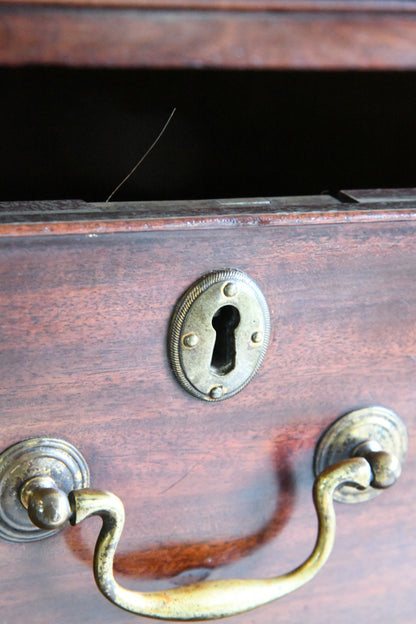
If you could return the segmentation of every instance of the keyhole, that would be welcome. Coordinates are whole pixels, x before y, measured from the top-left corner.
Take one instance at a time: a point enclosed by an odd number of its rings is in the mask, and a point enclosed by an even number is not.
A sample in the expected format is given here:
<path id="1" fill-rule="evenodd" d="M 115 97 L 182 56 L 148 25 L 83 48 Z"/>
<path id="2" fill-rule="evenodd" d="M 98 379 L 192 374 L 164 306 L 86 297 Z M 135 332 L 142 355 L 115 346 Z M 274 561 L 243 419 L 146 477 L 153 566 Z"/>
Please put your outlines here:
<path id="1" fill-rule="evenodd" d="M 240 314 L 237 308 L 231 305 L 227 305 L 218 309 L 215 313 L 212 319 L 212 325 L 216 332 L 216 338 L 212 355 L 211 364 L 211 370 L 216 374 L 221 376 L 225 375 L 234 369 L 236 356 L 235 335 L 234 333 L 240 321 Z"/>

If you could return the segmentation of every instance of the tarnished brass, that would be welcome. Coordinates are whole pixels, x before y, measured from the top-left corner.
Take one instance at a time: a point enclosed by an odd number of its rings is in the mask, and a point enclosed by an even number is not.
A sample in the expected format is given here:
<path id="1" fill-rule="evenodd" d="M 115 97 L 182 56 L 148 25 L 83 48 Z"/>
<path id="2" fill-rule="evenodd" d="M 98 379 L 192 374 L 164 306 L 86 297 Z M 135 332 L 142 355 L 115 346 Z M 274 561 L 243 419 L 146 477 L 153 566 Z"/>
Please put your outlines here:
<path id="1" fill-rule="evenodd" d="M 394 455 L 383 450 L 381 444 L 374 440 L 369 440 L 356 446 L 353 451 L 353 456 L 357 457 L 361 456 L 368 460 L 372 468 L 373 476 L 371 487 L 378 489 L 385 489 L 392 486 L 398 479 L 401 474 L 401 464 L 398 458 Z"/>
<path id="2" fill-rule="evenodd" d="M 379 406 L 373 406 L 351 412 L 343 416 L 333 423 L 323 435 L 317 447 L 315 455 L 315 471 L 316 475 L 329 466 L 348 457 L 357 456 L 365 457 L 371 464 L 373 469 L 373 476 L 370 485 L 362 491 L 348 485 L 341 486 L 334 495 L 334 499 L 340 502 L 353 503 L 364 502 L 380 494 L 382 489 L 391 485 L 397 480 L 407 452 L 408 440 L 406 428 L 403 422 L 392 410 Z"/>
<path id="3" fill-rule="evenodd" d="M 28 515 L 33 524 L 39 528 L 46 530 L 61 529 L 68 523 L 72 513 L 69 503 L 67 493 L 57 487 L 56 483 L 49 477 L 33 477 L 26 482 L 22 487 L 20 491 L 20 499 L 23 506 L 27 509 Z"/>
<path id="4" fill-rule="evenodd" d="M 213 272 L 204 276 L 191 285 L 179 302 L 172 317 L 169 333 L 169 357 L 172 369 L 181 385 L 194 396 L 209 401 L 217 401 L 231 397 L 244 388 L 253 377 L 262 363 L 268 344 L 270 329 L 270 319 L 267 303 L 261 291 L 255 282 L 243 272 L 236 269 L 228 269 Z"/>
<path id="5" fill-rule="evenodd" d="M 3 451 L 0 456 L 0 537 L 13 541 L 24 542 L 42 539 L 55 534 L 65 522 L 67 504 L 64 499 L 71 490 L 89 486 L 89 471 L 85 460 L 76 448 L 66 441 L 48 438 L 33 438 L 19 442 Z M 33 523 L 28 515 L 29 502 L 35 492 L 39 502 L 33 501 L 30 513 L 38 516 L 40 523 L 45 514 L 38 515 L 35 508 L 40 506 L 51 518 L 56 517 L 56 522 L 50 522 L 41 528 Z M 60 495 L 60 504 L 54 498 L 44 499 L 41 490 L 47 490 L 51 488 L 61 490 L 64 496 Z"/>
<path id="6" fill-rule="evenodd" d="M 52 532 L 43 530 L 65 525 L 68 519 L 73 526 L 92 516 L 100 516 L 103 523 L 96 543 L 93 566 L 95 579 L 99 589 L 108 600 L 125 610 L 135 614 L 160 619 L 188 621 L 216 619 L 245 612 L 275 600 L 297 589 L 312 579 L 327 561 L 334 545 L 336 522 L 333 500 L 338 489 L 348 487 L 367 492 L 370 486 L 384 488 L 393 484 L 400 475 L 401 465 L 397 458 L 385 450 L 384 444 L 378 440 L 386 438 L 385 431 L 378 433 L 376 441 L 371 438 L 358 442 L 353 432 L 347 439 L 339 434 L 340 422 L 355 423 L 355 429 L 369 433 L 374 425 L 358 425 L 355 412 L 334 423 L 335 439 L 326 432 L 320 444 L 329 436 L 331 453 L 344 452 L 348 449 L 349 456 L 326 468 L 316 476 L 313 489 L 313 498 L 318 520 L 318 533 L 314 549 L 306 561 L 287 574 L 268 579 L 207 581 L 163 591 L 137 592 L 121 587 L 114 578 L 113 565 L 115 553 L 124 527 L 124 508 L 121 500 L 112 493 L 88 488 L 74 489 L 67 496 L 51 475 L 53 471 L 41 461 L 37 460 L 38 471 L 27 479 L 18 479 L 15 484 L 16 489 L 9 494 L 14 496 L 24 513 L 29 513 L 31 519 L 46 536 Z M 372 414 L 374 422 L 382 414 L 382 422 L 392 418 L 388 410 L 383 414 L 383 407 L 360 411 Z M 36 439 L 15 446 L 28 445 L 31 453 L 36 449 L 28 443 L 39 444 L 41 454 L 51 441 Z M 393 421 L 403 437 L 403 423 L 395 416 Z M 27 474 L 28 469 L 15 465 L 16 473 Z M 0 464 L 12 452 L 9 448 L 0 457 Z M 341 442 L 341 448 L 336 450 L 333 446 L 338 438 Z M 44 464 L 47 471 L 42 472 Z"/>
<path id="7" fill-rule="evenodd" d="M 183 620 L 204 620 L 215 619 L 242 613 L 273 601 L 297 589 L 312 579 L 327 561 L 334 544 L 336 520 L 332 499 L 334 491 L 345 482 L 353 483 L 362 488 L 368 487 L 372 476 L 370 464 L 364 458 L 353 458 L 339 463 L 326 470 L 315 479 L 313 494 L 319 524 L 317 540 L 311 555 L 303 564 L 286 574 L 275 578 L 254 580 L 227 580 L 209 581 L 163 591 L 147 592 L 135 592 L 121 587 L 113 577 L 113 561 L 124 523 L 124 510 L 122 502 L 112 493 L 89 489 L 74 491 L 69 496 L 73 512 L 72 523 L 76 525 L 91 516 L 97 515 L 102 518 L 103 525 L 96 544 L 94 562 L 94 576 L 99 589 L 111 602 L 128 611 L 140 615 L 162 619 Z"/>

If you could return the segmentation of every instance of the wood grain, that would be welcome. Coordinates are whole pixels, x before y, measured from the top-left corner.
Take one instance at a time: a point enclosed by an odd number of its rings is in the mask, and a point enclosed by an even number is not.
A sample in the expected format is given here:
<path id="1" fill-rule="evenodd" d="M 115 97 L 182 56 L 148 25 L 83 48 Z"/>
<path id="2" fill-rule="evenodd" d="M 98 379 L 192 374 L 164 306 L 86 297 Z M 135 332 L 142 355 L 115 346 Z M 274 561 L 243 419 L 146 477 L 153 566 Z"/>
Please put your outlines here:
<path id="1" fill-rule="evenodd" d="M 13 4 L 31 6 L 42 5 L 88 7 L 136 8 L 157 9 L 177 9 L 237 11 L 323 11 L 394 12 L 416 12 L 416 3 L 412 0 L 270 0 L 13 0 Z M 10 4 L 10 0 L 0 0 L 0 4 Z"/>
<path id="2" fill-rule="evenodd" d="M 398 222 L 416 219 L 416 208 L 411 199 L 415 190 L 398 191 L 342 191 L 343 202 L 328 195 L 306 197 L 266 198 L 174 201 L 89 203 L 78 200 L 39 202 L 0 202 L 0 237 L 48 236 L 85 234 L 91 236 L 100 234 L 199 229 L 211 230 L 245 226 L 254 228 L 280 226 L 356 223 L 376 223 L 381 221 Z"/>
<path id="3" fill-rule="evenodd" d="M 126 502 L 127 522 L 116 564 L 119 581 L 131 588 L 162 588 L 202 578 L 253 577 L 284 573 L 302 561 L 312 548 L 317 528 L 311 501 L 313 449 L 325 428 L 342 413 L 367 405 L 380 404 L 395 410 L 407 423 L 411 449 L 399 483 L 374 501 L 356 506 L 337 505 L 338 533 L 334 553 L 321 575 L 297 593 L 253 613 L 230 619 L 239 624 L 311 622 L 332 621 L 343 624 L 353 621 L 382 624 L 413 621 L 416 463 L 412 449 L 415 445 L 416 297 L 416 220 L 393 221 L 382 214 L 379 222 L 339 223 L 333 210 L 325 223 L 259 227 L 243 222 L 216 230 L 184 227 L 171 230 L 45 237 L 35 236 L 0 239 L 0 392 L 3 447 L 30 436 L 44 435 L 65 438 L 77 446 L 89 461 L 94 486 L 115 491 Z M 219 267 L 237 267 L 247 272 L 261 287 L 269 303 L 272 320 L 271 342 L 263 365 L 251 384 L 233 399 L 210 405 L 188 396 L 173 378 L 166 357 L 167 327 L 175 302 L 198 276 Z M 92 521 L 41 543 L 26 545 L 0 543 L 1 617 L 5 621 L 44 623 L 83 621 L 117 624 L 146 621 L 113 608 L 95 589 L 90 565 L 99 522 Z"/>
<path id="4" fill-rule="evenodd" d="M 47 64 L 78 67 L 172 68 L 311 69 L 410 69 L 416 67 L 416 16 L 411 13 L 337 12 L 301 12 L 160 10 L 103 8 L 86 8 L 46 6 L 20 6 L 2 5 L 0 9 L 0 63 L 8 65 Z"/>

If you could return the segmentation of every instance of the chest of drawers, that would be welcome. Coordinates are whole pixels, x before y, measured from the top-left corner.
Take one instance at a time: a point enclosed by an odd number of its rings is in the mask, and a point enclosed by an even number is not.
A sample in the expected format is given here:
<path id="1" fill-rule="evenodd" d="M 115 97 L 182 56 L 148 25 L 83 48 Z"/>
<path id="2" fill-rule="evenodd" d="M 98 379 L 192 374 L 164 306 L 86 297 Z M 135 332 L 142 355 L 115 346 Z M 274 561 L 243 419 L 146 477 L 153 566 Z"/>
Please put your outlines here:
<path id="1" fill-rule="evenodd" d="M 311 498 L 314 449 L 324 430 L 344 412 L 379 404 L 398 412 L 409 431 L 409 452 L 399 483 L 376 499 L 356 506 L 337 503 L 338 527 L 334 552 L 319 576 L 297 592 L 263 608 L 230 620 L 238 622 L 313 621 L 359 622 L 412 622 L 415 544 L 415 464 L 413 456 L 415 429 L 416 286 L 415 206 L 411 190 L 389 198 L 378 193 L 344 193 L 342 201 L 329 196 L 197 202 L 88 204 L 81 202 L 3 203 L 0 223 L 2 448 L 26 438 L 44 436 L 69 440 L 87 458 L 94 486 L 115 492 L 124 502 L 128 518 L 115 562 L 116 577 L 124 586 L 140 590 L 170 588 L 193 581 L 271 576 L 287 572 L 305 559 L 315 542 L 316 521 Z M 201 275 L 218 268 L 239 268 L 255 279 L 268 301 L 271 323 L 270 343 L 261 369 L 245 389 L 232 398 L 216 402 L 201 401 L 182 390 L 171 370 L 166 352 L 169 321 L 179 296 Z M 1 541 L 2 573 L 1 613 L 4 621 L 48 621 L 133 622 L 141 618 L 117 609 L 95 591 L 91 564 L 99 521 L 90 520 L 44 541 L 22 544 Z"/>

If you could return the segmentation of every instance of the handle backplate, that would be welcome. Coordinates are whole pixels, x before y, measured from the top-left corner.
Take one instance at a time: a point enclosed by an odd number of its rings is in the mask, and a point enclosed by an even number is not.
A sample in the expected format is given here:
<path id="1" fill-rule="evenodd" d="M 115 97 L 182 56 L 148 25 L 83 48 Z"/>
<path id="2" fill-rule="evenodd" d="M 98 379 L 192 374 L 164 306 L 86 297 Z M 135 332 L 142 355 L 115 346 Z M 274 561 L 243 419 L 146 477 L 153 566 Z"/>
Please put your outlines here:
<path id="1" fill-rule="evenodd" d="M 89 487 L 90 483 L 90 474 L 86 461 L 78 450 L 71 444 L 63 440 L 39 437 L 21 441 L 2 452 L 0 456 L 0 537 L 9 541 L 22 542 L 29 542 L 46 538 L 58 532 L 60 527 L 45 530 L 34 525 L 30 519 L 26 509 L 21 500 L 21 494 L 29 482 L 41 478 L 48 479 L 58 489 L 68 495 L 71 490 Z"/>
<path id="2" fill-rule="evenodd" d="M 323 435 L 316 448 L 314 469 L 316 476 L 330 466 L 342 460 L 359 455 L 364 456 L 359 447 L 368 442 L 397 458 L 399 466 L 403 465 L 408 447 L 408 437 L 406 428 L 402 420 L 392 410 L 379 406 L 371 406 L 348 413 L 332 423 Z M 361 490 L 345 483 L 334 494 L 334 500 L 346 503 L 353 503 L 364 502 L 373 498 L 381 493 L 382 489 L 371 486 Z"/>

